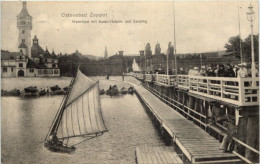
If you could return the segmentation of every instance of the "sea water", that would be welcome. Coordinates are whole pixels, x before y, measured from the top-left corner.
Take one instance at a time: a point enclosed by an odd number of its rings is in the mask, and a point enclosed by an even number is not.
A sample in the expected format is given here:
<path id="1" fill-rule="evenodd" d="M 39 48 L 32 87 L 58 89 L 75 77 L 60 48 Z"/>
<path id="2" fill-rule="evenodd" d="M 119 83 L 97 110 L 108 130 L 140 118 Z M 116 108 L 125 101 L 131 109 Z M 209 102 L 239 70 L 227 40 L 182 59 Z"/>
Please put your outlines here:
<path id="1" fill-rule="evenodd" d="M 1 107 L 1 130 L 2 134 L 1 139 L 1 153 L 2 163 L 114 163 L 135 163 L 135 148 L 138 146 L 154 146 L 163 145 L 152 124 L 152 123 L 138 99 L 136 95 L 125 95 L 114 97 L 103 95 L 101 98 L 101 102 L 104 120 L 109 131 L 100 136 L 77 145 L 76 150 L 73 155 L 68 155 L 50 152 L 43 147 L 44 140 L 47 133 L 62 100 L 63 96 L 47 96 L 35 98 L 5 97 L 1 98 L 2 102 Z"/>

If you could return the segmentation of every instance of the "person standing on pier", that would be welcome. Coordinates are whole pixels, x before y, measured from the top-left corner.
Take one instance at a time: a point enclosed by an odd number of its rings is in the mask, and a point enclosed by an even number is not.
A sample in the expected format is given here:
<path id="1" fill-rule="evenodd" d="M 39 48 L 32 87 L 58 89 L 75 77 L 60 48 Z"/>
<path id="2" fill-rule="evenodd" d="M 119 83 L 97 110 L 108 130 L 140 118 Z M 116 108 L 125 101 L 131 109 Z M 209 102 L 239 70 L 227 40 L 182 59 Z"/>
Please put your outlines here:
<path id="1" fill-rule="evenodd" d="M 219 68 L 217 72 L 217 76 L 220 77 L 224 77 L 225 75 L 225 71 L 224 66 L 225 65 L 221 64 L 220 63 Z"/>
<path id="2" fill-rule="evenodd" d="M 243 78 L 248 77 L 248 72 L 246 67 L 246 63 L 242 63 L 237 66 L 240 66 L 240 68 L 238 72 L 237 73 L 237 77 Z"/>
<path id="3" fill-rule="evenodd" d="M 206 76 L 206 73 L 205 66 L 202 66 L 200 72 L 201 77 L 202 76 Z"/>
<path id="4" fill-rule="evenodd" d="M 231 65 L 229 64 L 228 63 L 225 69 L 224 76 L 227 77 L 235 77 L 235 74 L 234 70 L 233 70 Z"/>
<path id="5" fill-rule="evenodd" d="M 226 114 L 224 119 L 226 119 L 225 123 L 227 124 L 227 128 L 226 135 L 224 137 L 219 149 L 222 150 L 224 151 L 222 152 L 231 152 L 231 146 L 233 141 L 233 137 L 235 137 L 237 130 L 237 125 L 236 127 L 234 119 L 230 118 L 229 115 Z"/>

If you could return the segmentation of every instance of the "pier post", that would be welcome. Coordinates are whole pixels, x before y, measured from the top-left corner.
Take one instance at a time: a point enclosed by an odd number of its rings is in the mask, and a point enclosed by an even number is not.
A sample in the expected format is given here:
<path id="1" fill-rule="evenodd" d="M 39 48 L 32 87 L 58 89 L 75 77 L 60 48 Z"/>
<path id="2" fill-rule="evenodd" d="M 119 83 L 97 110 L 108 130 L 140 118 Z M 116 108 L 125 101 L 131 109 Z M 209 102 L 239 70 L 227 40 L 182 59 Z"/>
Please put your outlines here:
<path id="1" fill-rule="evenodd" d="M 186 92 L 183 92 L 182 96 L 184 97 L 182 97 L 183 101 L 182 103 L 183 103 L 183 109 L 186 113 L 187 111 L 187 110 L 184 106 L 187 106 L 188 98 L 187 100 Z M 184 117 L 188 117 L 187 116 L 184 112 Z"/>
<path id="2" fill-rule="evenodd" d="M 180 91 L 177 89 L 175 90 L 177 94 L 175 95 L 177 95 L 176 100 L 176 101 L 180 103 L 181 100 Z M 180 107 L 181 106 L 177 103 L 176 102 L 176 106 Z M 178 109 L 180 111 L 178 112 L 182 114 L 183 112 L 182 111 Z"/>
<path id="3" fill-rule="evenodd" d="M 247 133 L 246 135 L 247 131 L 246 133 L 247 123 L 247 118 L 245 117 L 240 117 L 238 123 L 237 138 L 239 140 L 245 143 L 246 143 L 246 139 Z M 245 154 L 245 147 L 240 144 L 236 143 L 235 144 L 235 151 L 244 156 Z"/>
<path id="4" fill-rule="evenodd" d="M 189 105 L 188 103 L 189 108 L 194 109 L 194 100 L 195 98 L 194 97 L 189 95 Z M 190 111 L 191 110 L 188 110 L 188 114 L 191 115 L 192 115 Z M 189 119 L 191 119 L 189 115 L 188 118 Z"/>
<path id="5" fill-rule="evenodd" d="M 258 149 L 259 141 L 259 134 L 257 132 L 259 129 L 259 124 L 258 119 L 257 117 L 259 116 L 249 116 L 247 122 L 247 130 L 246 128 L 247 135 L 246 144 L 248 144 L 248 145 Z M 245 156 L 245 157 L 251 161 L 255 161 L 257 157 L 255 153 L 248 149 L 246 149 Z"/>
<path id="6" fill-rule="evenodd" d="M 169 100 L 170 104 L 171 102 L 170 107 L 173 107 L 172 103 L 174 102 L 170 99 L 173 99 L 172 94 L 172 90 L 174 89 L 170 88 L 169 87 L 168 94 L 169 99 L 170 98 Z"/>
<path id="7" fill-rule="evenodd" d="M 170 101 L 168 97 L 169 97 L 170 88 L 166 87 L 165 90 L 165 96 L 167 97 L 166 100 L 168 101 L 167 104 L 170 105 L 169 103 Z"/>

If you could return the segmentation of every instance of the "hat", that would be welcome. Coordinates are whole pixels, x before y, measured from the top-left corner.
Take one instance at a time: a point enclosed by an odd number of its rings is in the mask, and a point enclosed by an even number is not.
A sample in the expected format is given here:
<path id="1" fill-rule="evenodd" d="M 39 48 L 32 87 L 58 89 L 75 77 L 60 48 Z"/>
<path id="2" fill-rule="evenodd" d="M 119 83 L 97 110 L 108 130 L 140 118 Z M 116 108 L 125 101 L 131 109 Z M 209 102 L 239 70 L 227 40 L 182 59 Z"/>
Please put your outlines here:
<path id="1" fill-rule="evenodd" d="M 242 66 L 246 67 L 246 63 L 240 63 L 242 64 L 238 64 L 238 66 L 242 67 Z"/>
<path id="2" fill-rule="evenodd" d="M 198 70 L 198 67 L 194 67 L 194 70 Z"/>
<path id="3" fill-rule="evenodd" d="M 203 69 L 205 69 L 205 66 L 200 67 Z"/>
<path id="4" fill-rule="evenodd" d="M 207 69 L 209 70 L 213 68 L 209 67 Z"/>

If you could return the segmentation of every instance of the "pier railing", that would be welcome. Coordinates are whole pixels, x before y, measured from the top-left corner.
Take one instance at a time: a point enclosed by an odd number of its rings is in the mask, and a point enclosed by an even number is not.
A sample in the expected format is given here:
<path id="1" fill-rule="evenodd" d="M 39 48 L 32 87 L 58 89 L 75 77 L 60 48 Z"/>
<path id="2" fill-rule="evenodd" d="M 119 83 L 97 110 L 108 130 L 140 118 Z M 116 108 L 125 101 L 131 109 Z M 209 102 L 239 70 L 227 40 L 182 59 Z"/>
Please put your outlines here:
<path id="1" fill-rule="evenodd" d="M 250 106 L 259 105 L 259 81 L 258 77 L 254 78 L 250 77 L 246 78 L 242 78 L 220 77 L 216 77 L 196 76 L 180 75 L 174 76 L 176 75 L 154 74 L 141 74 L 135 73 L 133 76 L 140 80 L 144 80 L 150 82 L 154 82 L 159 85 L 170 87 L 174 86 L 183 89 L 189 90 L 189 92 L 217 100 L 224 101 L 235 105 L 242 106 Z"/>
<path id="2" fill-rule="evenodd" d="M 176 84 L 176 76 L 174 75 L 170 75 L 156 74 L 156 76 L 155 80 L 157 84 L 167 86 L 175 86 Z"/>

